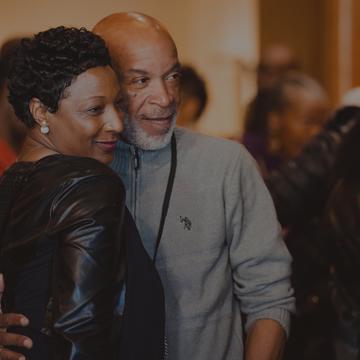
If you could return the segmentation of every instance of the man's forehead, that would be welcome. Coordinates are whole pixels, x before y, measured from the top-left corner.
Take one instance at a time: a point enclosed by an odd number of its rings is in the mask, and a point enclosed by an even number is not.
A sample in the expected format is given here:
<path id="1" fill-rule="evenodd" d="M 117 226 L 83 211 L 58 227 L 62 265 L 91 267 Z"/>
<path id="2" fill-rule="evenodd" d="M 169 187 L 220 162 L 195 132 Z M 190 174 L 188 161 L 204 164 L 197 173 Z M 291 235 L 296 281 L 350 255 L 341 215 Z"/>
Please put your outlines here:
<path id="1" fill-rule="evenodd" d="M 169 69 L 178 63 L 177 50 L 171 41 L 157 41 L 151 38 L 143 37 L 129 37 L 124 41 L 117 42 L 115 38 L 114 40 L 108 44 L 113 61 L 124 66 L 138 69 L 142 69 L 150 66 L 151 67 L 158 65 Z"/>

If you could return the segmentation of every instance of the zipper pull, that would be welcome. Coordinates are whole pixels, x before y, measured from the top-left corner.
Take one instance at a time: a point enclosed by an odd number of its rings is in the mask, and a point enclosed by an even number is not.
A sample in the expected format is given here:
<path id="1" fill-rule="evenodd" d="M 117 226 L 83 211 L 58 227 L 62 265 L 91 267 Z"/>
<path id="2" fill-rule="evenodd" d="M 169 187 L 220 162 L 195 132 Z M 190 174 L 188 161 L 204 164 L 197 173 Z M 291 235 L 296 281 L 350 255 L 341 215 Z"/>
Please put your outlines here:
<path id="1" fill-rule="evenodd" d="M 134 156 L 133 160 L 134 158 L 134 168 L 135 170 L 139 170 L 140 166 L 140 163 L 139 152 L 138 148 L 135 148 Z"/>

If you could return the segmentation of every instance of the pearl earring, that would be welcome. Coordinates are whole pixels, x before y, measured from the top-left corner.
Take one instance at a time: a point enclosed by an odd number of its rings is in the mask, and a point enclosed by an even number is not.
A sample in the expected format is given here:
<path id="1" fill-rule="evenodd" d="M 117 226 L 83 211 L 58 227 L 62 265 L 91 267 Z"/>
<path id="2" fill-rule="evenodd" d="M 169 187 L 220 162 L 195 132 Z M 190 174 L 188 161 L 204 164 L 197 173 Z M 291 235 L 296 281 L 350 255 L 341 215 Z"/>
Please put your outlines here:
<path id="1" fill-rule="evenodd" d="M 48 125 L 45 121 L 43 122 L 42 123 L 40 129 L 41 133 L 44 134 L 48 134 L 50 130 Z"/>

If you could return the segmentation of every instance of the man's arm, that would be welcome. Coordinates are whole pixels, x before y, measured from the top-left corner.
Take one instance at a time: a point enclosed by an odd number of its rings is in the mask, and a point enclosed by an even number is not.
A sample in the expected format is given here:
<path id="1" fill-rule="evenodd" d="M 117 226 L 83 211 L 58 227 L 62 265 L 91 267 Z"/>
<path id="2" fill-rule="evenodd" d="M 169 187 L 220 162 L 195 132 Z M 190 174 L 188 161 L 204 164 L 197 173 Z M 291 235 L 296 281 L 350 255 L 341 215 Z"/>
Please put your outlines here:
<path id="1" fill-rule="evenodd" d="M 0 346 L 16 346 L 28 348 L 32 348 L 32 343 L 31 339 L 21 335 L 13 334 L 5 332 L 5 329 L 10 326 L 26 326 L 29 324 L 29 320 L 21 314 L 4 314 L 0 313 L 0 329 L 0 338 Z M 0 348 L 0 360 L 23 360 L 26 358 L 22 355 L 3 348 Z M 1 302 L 1 296 L 4 291 L 4 285 L 3 276 L 4 275 L 0 274 L 0 304 Z"/>
<path id="2" fill-rule="evenodd" d="M 248 332 L 246 340 L 246 353 L 245 360 L 281 360 L 286 337 L 285 332 L 278 322 L 270 319 L 261 319 L 254 322 Z"/>
<path id="3" fill-rule="evenodd" d="M 241 310 L 246 317 L 245 328 L 248 335 L 245 352 L 249 357 L 245 359 L 278 359 L 272 354 L 281 353 L 282 345 L 289 328 L 290 315 L 295 309 L 295 301 L 290 281 L 291 269 L 291 258 L 281 237 L 281 229 L 276 219 L 275 210 L 270 196 L 253 160 L 244 149 L 240 149 L 238 157 L 234 159 L 226 178 L 225 204 L 227 217 L 227 236 L 229 249 L 230 263 L 232 268 L 234 296 L 239 299 Z"/>

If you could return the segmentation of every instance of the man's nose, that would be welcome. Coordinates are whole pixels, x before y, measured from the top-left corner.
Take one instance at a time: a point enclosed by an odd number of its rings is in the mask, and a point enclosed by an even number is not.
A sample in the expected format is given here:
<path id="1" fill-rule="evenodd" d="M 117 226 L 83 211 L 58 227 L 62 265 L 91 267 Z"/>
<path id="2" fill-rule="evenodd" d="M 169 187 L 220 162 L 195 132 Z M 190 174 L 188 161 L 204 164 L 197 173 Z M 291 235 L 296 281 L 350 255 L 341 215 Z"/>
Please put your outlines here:
<path id="1" fill-rule="evenodd" d="M 168 107 L 171 103 L 173 101 L 173 97 L 166 85 L 166 83 L 162 80 L 158 80 L 151 89 L 152 93 L 150 98 L 150 102 L 157 105 L 161 107 Z"/>

